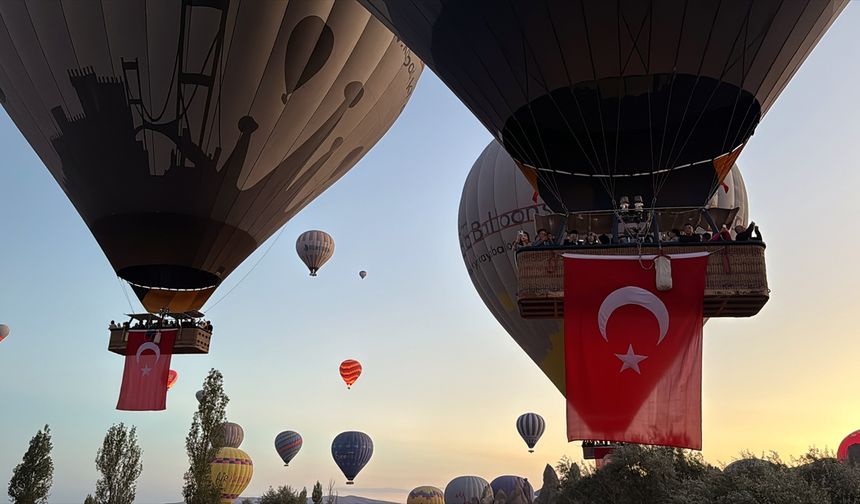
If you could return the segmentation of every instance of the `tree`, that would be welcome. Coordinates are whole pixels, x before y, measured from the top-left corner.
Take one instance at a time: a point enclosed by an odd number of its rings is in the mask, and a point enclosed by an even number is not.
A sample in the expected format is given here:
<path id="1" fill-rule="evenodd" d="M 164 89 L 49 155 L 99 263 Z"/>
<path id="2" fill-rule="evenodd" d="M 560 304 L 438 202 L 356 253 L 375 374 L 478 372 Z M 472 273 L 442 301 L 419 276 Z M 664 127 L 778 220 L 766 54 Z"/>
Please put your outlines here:
<path id="1" fill-rule="evenodd" d="M 281 486 L 276 490 L 271 487 L 262 495 L 259 504 L 307 504 L 307 493 L 305 489 L 298 493 L 289 486 Z"/>
<path id="2" fill-rule="evenodd" d="M 45 425 L 43 429 L 38 431 L 31 440 L 28 448 L 23 457 L 22 463 L 14 468 L 12 477 L 8 486 L 8 494 L 12 502 L 16 504 L 41 504 L 46 503 L 52 485 L 53 469 L 53 463 L 51 457 L 52 443 L 49 425 Z"/>
<path id="3" fill-rule="evenodd" d="M 210 463 L 216 456 L 217 448 L 222 442 L 223 433 L 220 427 L 226 420 L 226 409 L 229 399 L 223 390 L 223 376 L 217 369 L 211 369 L 203 384 L 203 393 L 186 439 L 186 448 L 190 465 L 184 476 L 183 496 L 186 504 L 220 504 L 220 485 L 210 480 Z"/>
<path id="4" fill-rule="evenodd" d="M 84 504 L 96 504 L 96 502 L 92 495 L 90 494 L 88 494 L 85 499 L 84 502 Z"/>
<path id="5" fill-rule="evenodd" d="M 323 495 L 322 491 L 322 487 L 319 481 L 317 481 L 312 490 L 312 495 L 311 499 L 314 504 L 322 504 Z"/>
<path id="6" fill-rule="evenodd" d="M 137 442 L 136 427 L 126 428 L 125 424 L 121 423 L 112 425 L 107 432 L 95 460 L 96 466 L 101 475 L 97 481 L 94 500 L 96 504 L 132 504 L 135 498 L 136 490 L 136 481 L 142 472 L 141 450 Z"/>
<path id="7" fill-rule="evenodd" d="M 334 491 L 335 481 L 331 478 L 328 484 L 328 494 L 326 500 L 326 504 L 337 504 L 338 496 L 338 492 Z"/>

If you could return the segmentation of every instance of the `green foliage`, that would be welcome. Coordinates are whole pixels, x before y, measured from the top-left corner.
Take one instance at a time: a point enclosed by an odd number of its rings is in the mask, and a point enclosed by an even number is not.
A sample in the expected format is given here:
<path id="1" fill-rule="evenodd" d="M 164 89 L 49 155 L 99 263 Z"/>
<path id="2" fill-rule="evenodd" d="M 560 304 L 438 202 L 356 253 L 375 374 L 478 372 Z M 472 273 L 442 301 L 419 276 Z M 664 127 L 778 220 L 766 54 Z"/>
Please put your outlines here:
<path id="1" fill-rule="evenodd" d="M 223 390 L 223 375 L 213 368 L 204 381 L 202 398 L 194 415 L 190 429 L 186 439 L 186 449 L 190 465 L 184 476 L 183 497 L 186 504 L 220 504 L 220 486 L 210 480 L 210 464 L 217 454 L 217 446 L 223 443 L 223 433 L 220 427 L 226 420 L 226 409 L 229 399 Z"/>
<path id="2" fill-rule="evenodd" d="M 301 492 L 297 492 L 289 486 L 281 486 L 276 490 L 271 487 L 261 496 L 260 504 L 306 504 L 307 500 L 307 493 L 305 488 Z"/>
<path id="3" fill-rule="evenodd" d="M 312 495 L 311 499 L 314 504 L 322 504 L 323 494 L 321 482 L 317 481 L 314 486 L 312 491 Z"/>
<path id="4" fill-rule="evenodd" d="M 705 463 L 699 453 L 670 448 L 629 445 L 618 448 L 600 469 L 588 469 L 581 472 L 578 466 L 563 458 L 558 467 L 561 476 L 561 494 L 551 499 L 542 489 L 538 500 L 548 504 L 583 504 L 595 502 L 614 504 L 649 502 L 682 504 L 860 504 L 860 466 L 837 462 L 830 453 L 813 449 L 790 465 L 785 463 L 774 453 L 759 458 L 749 454 L 721 469 Z"/>
<path id="5" fill-rule="evenodd" d="M 21 463 L 14 468 L 12 477 L 8 486 L 8 494 L 12 503 L 17 504 L 46 504 L 52 484 L 53 470 L 53 463 L 51 457 L 52 443 L 49 425 L 45 425 L 43 429 L 38 431 L 32 439 Z"/>
<path id="6" fill-rule="evenodd" d="M 141 450 L 137 442 L 136 427 L 126 428 L 125 424 L 121 423 L 111 426 L 105 436 L 102 447 L 97 451 L 96 466 L 101 475 L 96 484 L 95 499 L 95 504 L 133 504 L 136 493 L 136 481 L 142 472 Z"/>
<path id="7" fill-rule="evenodd" d="M 84 502 L 84 504 L 96 504 L 96 502 L 94 498 L 91 494 L 88 494 L 85 499 Z"/>

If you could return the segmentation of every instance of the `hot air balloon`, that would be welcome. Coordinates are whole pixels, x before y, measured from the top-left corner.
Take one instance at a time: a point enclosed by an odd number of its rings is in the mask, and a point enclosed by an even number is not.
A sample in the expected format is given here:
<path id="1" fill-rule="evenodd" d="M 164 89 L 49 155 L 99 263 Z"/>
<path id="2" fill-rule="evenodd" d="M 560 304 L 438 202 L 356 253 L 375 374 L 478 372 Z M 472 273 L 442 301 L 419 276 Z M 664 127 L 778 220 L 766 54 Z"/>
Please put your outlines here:
<path id="1" fill-rule="evenodd" d="M 253 251 L 301 209 L 342 176 L 376 143 L 399 115 L 414 88 L 423 64 L 385 27 L 354 1 L 206 2 L 155 2 L 131 0 L 119 4 L 85 1 L 70 9 L 57 1 L 30 9 L 22 3 L 0 5 L 0 97 L 4 108 L 82 216 L 119 277 L 126 280 L 149 312 L 199 310 L 222 281 Z"/>
<path id="2" fill-rule="evenodd" d="M 276 451 L 283 461 L 285 466 L 288 466 L 290 461 L 294 458 L 301 448 L 303 443 L 303 439 L 297 432 L 291 431 L 284 431 L 277 435 L 274 442 Z"/>
<path id="3" fill-rule="evenodd" d="M 168 371 L 167 386 L 168 391 L 169 390 L 174 386 L 177 381 L 179 376 L 177 371 L 171 369 L 171 370 Z"/>
<path id="4" fill-rule="evenodd" d="M 527 479 L 518 476 L 508 475 L 500 476 L 491 481 L 490 485 L 493 491 L 493 494 L 497 496 L 502 491 L 507 497 L 506 502 L 511 502 L 516 500 L 514 496 L 520 492 L 525 502 L 531 504 L 534 500 L 534 489 Z"/>
<path id="5" fill-rule="evenodd" d="M 367 272 L 363 270 L 359 272 L 359 275 L 362 280 L 363 279 L 367 276 Z"/>
<path id="6" fill-rule="evenodd" d="M 203 390 L 198 390 L 195 394 L 195 396 L 198 402 L 202 402 L 204 395 L 205 395 Z"/>
<path id="7" fill-rule="evenodd" d="M 323 231 L 315 230 L 311 230 L 303 233 L 299 236 L 296 242 L 296 249 L 300 258 L 308 268 L 310 272 L 310 276 L 316 276 L 319 269 L 333 256 L 335 243 L 331 236 Z"/>
<path id="8" fill-rule="evenodd" d="M 475 162 L 465 182 L 460 202 L 458 222 L 460 246 L 465 265 L 474 286 L 486 306 L 502 326 L 561 392 L 565 392 L 563 325 L 561 320 L 525 319 L 520 316 L 517 304 L 518 280 L 514 244 L 519 230 L 533 231 L 532 223 L 535 215 L 548 215 L 551 211 L 535 193 L 512 159 L 498 142 L 492 141 Z M 734 223 L 746 225 L 747 221 L 747 192 L 739 169 L 736 165 L 707 206 L 726 209 L 739 208 Z"/>
<path id="9" fill-rule="evenodd" d="M 11 330 L 10 330 L 9 326 L 4 324 L 0 324 L 0 342 L 2 342 L 5 338 L 9 336 Z"/>
<path id="10" fill-rule="evenodd" d="M 534 452 L 534 447 L 544 432 L 545 428 L 545 421 L 540 415 L 533 413 L 526 413 L 518 417 L 516 424 L 517 430 L 527 445 L 530 453 Z"/>
<path id="11" fill-rule="evenodd" d="M 350 389 L 359 377 L 362 371 L 362 366 L 358 361 L 351 359 L 347 359 L 340 364 L 339 369 L 340 374 L 343 380 Z"/>
<path id="12" fill-rule="evenodd" d="M 787 1 L 761 0 L 679 2 L 675 0 L 604 2 L 557 0 L 510 0 L 501 8 L 496 0 L 413 0 L 360 0 L 428 64 L 508 151 L 554 211 L 613 210 L 622 196 L 641 196 L 646 207 L 700 207 L 713 195 L 761 120 L 808 54 L 846 5 L 848 0 Z"/>
<path id="13" fill-rule="evenodd" d="M 837 452 L 837 459 L 841 461 L 845 461 L 849 459 L 849 451 L 853 451 L 855 446 L 860 444 L 860 430 L 853 432 L 844 438 L 838 447 Z"/>
<path id="14" fill-rule="evenodd" d="M 251 481 L 253 474 L 253 463 L 248 454 L 238 448 L 222 447 L 217 452 L 215 458 L 210 465 L 210 476 L 214 484 L 220 486 L 221 492 L 221 504 L 232 504 L 241 494 Z"/>
<path id="15" fill-rule="evenodd" d="M 232 422 L 224 422 L 220 427 L 220 442 L 217 443 L 218 447 L 238 448 L 244 440 L 244 433 L 243 429 L 239 424 Z"/>
<path id="16" fill-rule="evenodd" d="M 449 482 L 445 489 L 444 496 L 445 504 L 492 504 L 494 499 L 493 489 L 485 479 L 475 476 L 461 476 L 455 478 Z"/>
<path id="17" fill-rule="evenodd" d="M 373 443 L 370 437 L 366 434 L 362 432 L 352 431 L 347 431 L 336 436 L 332 443 L 331 450 L 334 460 L 347 479 L 346 485 L 354 484 L 354 479 L 370 459 L 373 453 Z"/>
<path id="18" fill-rule="evenodd" d="M 444 493 L 441 489 L 431 486 L 419 486 L 410 491 L 405 504 L 445 504 Z"/>

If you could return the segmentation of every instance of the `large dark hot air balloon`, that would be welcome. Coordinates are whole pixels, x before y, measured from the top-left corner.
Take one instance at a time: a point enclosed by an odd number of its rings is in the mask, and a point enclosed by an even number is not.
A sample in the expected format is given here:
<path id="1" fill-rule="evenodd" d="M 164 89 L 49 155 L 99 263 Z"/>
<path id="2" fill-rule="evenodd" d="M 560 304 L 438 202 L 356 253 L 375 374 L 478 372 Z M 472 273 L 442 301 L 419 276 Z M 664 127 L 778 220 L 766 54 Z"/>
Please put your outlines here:
<path id="1" fill-rule="evenodd" d="M 83 0 L 78 2 L 1 2 L 0 14 L 0 102 L 78 210 L 119 276 L 128 281 L 149 312 L 199 310 L 216 287 L 272 233 L 350 169 L 379 139 L 402 111 L 423 66 L 389 31 L 354 0 L 254 2 L 181 0 L 164 2 Z"/>
<path id="2" fill-rule="evenodd" d="M 729 2 L 718 0 L 616 0 L 507 0 L 359 0 L 413 49 L 471 110 L 519 164 L 548 205 L 558 212 L 615 208 L 619 198 L 641 196 L 647 207 L 702 206 L 718 187 L 760 121 L 825 31 L 847 4 L 848 0 L 740 0 Z"/>
<path id="3" fill-rule="evenodd" d="M 350 485 L 354 484 L 354 479 L 372 457 L 373 451 L 373 441 L 368 435 L 362 432 L 354 431 L 348 431 L 339 434 L 332 442 L 331 451 L 334 460 L 343 473 L 347 480 L 346 484 Z"/>

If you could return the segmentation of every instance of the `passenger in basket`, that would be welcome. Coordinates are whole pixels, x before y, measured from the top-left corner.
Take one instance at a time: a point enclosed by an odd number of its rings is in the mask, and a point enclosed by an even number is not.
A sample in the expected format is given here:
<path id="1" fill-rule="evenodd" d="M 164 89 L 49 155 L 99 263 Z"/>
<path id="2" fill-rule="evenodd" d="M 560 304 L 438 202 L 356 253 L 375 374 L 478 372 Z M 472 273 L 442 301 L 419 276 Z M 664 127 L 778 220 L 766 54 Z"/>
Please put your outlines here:
<path id="1" fill-rule="evenodd" d="M 516 241 L 514 243 L 514 248 L 515 250 L 532 245 L 530 238 L 527 232 L 520 230 L 517 235 Z"/>
<path id="2" fill-rule="evenodd" d="M 573 246 L 580 244 L 579 239 L 579 234 L 577 230 L 569 230 L 564 240 L 564 245 Z"/>
<path id="3" fill-rule="evenodd" d="M 751 222 L 748 227 L 745 228 L 741 225 L 735 226 L 736 237 L 735 238 L 736 241 L 763 241 L 757 225 L 753 222 Z"/>
<path id="4" fill-rule="evenodd" d="M 696 243 L 701 241 L 701 237 L 694 232 L 693 226 L 689 224 L 684 224 L 681 234 L 678 241 L 682 243 Z"/>
<path id="5" fill-rule="evenodd" d="M 545 228 L 538 229 L 538 231 L 536 240 L 531 244 L 536 247 L 543 246 L 551 246 L 555 243 L 551 240 L 551 236 Z"/>

